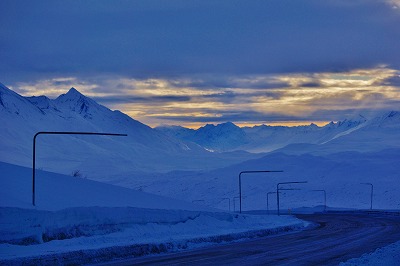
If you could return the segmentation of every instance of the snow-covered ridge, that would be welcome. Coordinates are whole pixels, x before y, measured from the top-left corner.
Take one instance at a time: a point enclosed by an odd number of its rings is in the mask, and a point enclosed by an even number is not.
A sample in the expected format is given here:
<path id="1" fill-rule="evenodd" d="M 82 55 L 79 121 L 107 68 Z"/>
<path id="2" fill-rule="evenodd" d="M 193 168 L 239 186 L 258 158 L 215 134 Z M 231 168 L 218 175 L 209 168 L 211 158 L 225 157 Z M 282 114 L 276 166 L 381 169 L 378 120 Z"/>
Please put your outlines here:
<path id="1" fill-rule="evenodd" d="M 157 127 L 156 129 L 167 135 L 187 141 L 191 141 L 211 150 L 222 151 L 243 150 L 251 152 L 268 152 L 279 149 L 292 144 L 315 144 L 320 145 L 329 143 L 335 140 L 340 139 L 343 143 L 347 141 L 344 136 L 351 135 L 351 138 L 369 138 L 370 140 L 363 139 L 370 142 L 377 138 L 382 138 L 384 134 L 389 143 L 380 143 L 383 148 L 388 148 L 393 146 L 400 147 L 400 141 L 396 142 L 397 134 L 400 130 L 400 112 L 394 111 L 380 113 L 368 118 L 362 115 L 358 115 L 357 117 L 336 122 L 332 122 L 322 127 L 315 125 L 289 127 L 285 126 L 271 126 L 265 125 L 241 128 L 230 122 L 216 125 L 209 124 L 196 130 L 188 129 L 181 127 Z M 349 150 L 359 150 L 349 143 Z"/>
<path id="2" fill-rule="evenodd" d="M 76 136 L 47 136 L 43 135 L 38 138 L 38 168 L 67 173 L 77 170 L 90 177 L 108 176 L 112 174 L 142 171 L 149 172 L 166 171 L 178 169 L 185 170 L 192 170 L 219 167 L 247 159 L 247 155 L 241 154 L 237 156 L 218 154 L 213 154 L 196 144 L 190 142 L 186 142 L 159 132 L 119 111 L 113 111 L 97 103 L 74 88 L 54 99 L 50 99 L 45 96 L 24 97 L 1 85 L 0 90 L 0 122 L 2 126 L 0 130 L 0 161 L 27 166 L 31 165 L 32 139 L 35 134 L 40 131 L 63 131 L 125 133 L 128 137 L 98 137 Z"/>

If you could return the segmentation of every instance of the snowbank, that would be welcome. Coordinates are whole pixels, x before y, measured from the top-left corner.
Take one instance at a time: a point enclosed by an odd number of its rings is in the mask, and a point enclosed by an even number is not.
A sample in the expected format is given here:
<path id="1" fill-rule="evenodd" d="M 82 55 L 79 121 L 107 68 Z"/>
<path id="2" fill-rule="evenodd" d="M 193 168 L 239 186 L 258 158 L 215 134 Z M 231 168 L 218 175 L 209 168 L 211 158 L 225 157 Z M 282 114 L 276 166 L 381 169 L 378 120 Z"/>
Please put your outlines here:
<path id="1" fill-rule="evenodd" d="M 399 241 L 392 244 L 382 248 L 378 248 L 374 253 L 365 254 L 359 258 L 351 259 L 344 263 L 339 264 L 342 266 L 349 266 L 368 265 L 372 266 L 374 265 L 379 266 L 383 265 L 388 266 L 395 266 L 400 265 L 400 241 Z"/>
<path id="2" fill-rule="evenodd" d="M 126 207 L 117 208 L 105 207 L 84 207 L 53 211 L 43 211 L 14 208 L 0 208 L 0 262 L 7 264 L 29 263 L 52 264 L 56 260 L 65 263 L 89 262 L 133 256 L 138 256 L 196 247 L 244 238 L 249 238 L 302 228 L 306 226 L 305 222 L 289 216 L 264 216 L 242 215 L 230 213 L 195 211 L 145 209 Z"/>

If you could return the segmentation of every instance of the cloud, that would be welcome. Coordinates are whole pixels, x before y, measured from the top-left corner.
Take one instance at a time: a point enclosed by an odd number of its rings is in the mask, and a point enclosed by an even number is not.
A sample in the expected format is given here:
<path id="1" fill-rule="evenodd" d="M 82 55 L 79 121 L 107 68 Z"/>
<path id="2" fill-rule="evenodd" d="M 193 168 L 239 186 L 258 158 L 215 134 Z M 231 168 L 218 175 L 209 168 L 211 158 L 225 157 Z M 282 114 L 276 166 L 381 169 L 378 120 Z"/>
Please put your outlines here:
<path id="1" fill-rule="evenodd" d="M 391 6 L 391 8 L 395 10 L 399 10 L 400 12 L 400 1 L 398 0 L 385 0 L 385 2 Z"/>
<path id="2" fill-rule="evenodd" d="M 84 94 L 90 97 L 112 109 L 118 109 L 147 124 L 154 126 L 159 124 L 174 123 L 187 124 L 231 121 L 238 123 L 253 123 L 257 124 L 274 122 L 315 121 L 339 120 L 344 118 L 337 116 L 349 110 L 397 110 L 400 99 L 400 84 L 399 71 L 385 66 L 379 66 L 374 68 L 364 69 L 356 69 L 349 71 L 341 72 L 293 73 L 279 74 L 224 76 L 213 78 L 209 81 L 204 76 L 199 83 L 199 77 L 174 77 L 170 79 L 153 78 L 141 79 L 112 76 L 97 78 L 90 77 L 86 79 L 75 77 L 64 77 L 42 80 L 35 83 L 18 83 L 12 88 L 26 96 L 46 94 L 55 97 L 65 92 L 71 87 L 75 87 Z M 324 118 L 317 114 L 326 114 L 333 111 Z M 221 84 L 229 84 L 229 86 L 218 86 Z"/>
<path id="3" fill-rule="evenodd" d="M 400 88 L 400 74 L 398 75 L 389 77 L 385 79 L 381 80 L 381 82 L 380 83 L 376 83 L 380 85 L 393 86 Z"/>
<path id="4" fill-rule="evenodd" d="M 78 87 L 80 91 L 89 96 L 94 96 L 92 90 L 97 87 L 97 85 L 83 80 L 80 80 L 75 77 L 60 77 L 56 78 L 40 80 L 33 82 L 18 82 L 8 87 L 23 95 L 30 96 L 36 96 L 45 95 L 51 98 L 55 98 L 69 90 L 72 87 Z"/>
<path id="5" fill-rule="evenodd" d="M 177 102 L 189 102 L 191 99 L 191 97 L 185 96 L 170 96 L 166 95 L 168 96 L 152 96 L 146 97 L 124 96 L 114 96 L 106 97 L 108 96 L 102 97 L 91 97 L 96 101 L 105 105 L 113 104 L 126 103 L 124 104 L 138 103 L 138 102 L 142 103 L 146 103 L 146 102 L 150 104 L 160 103 Z"/>
<path id="6" fill-rule="evenodd" d="M 252 111 L 245 111 L 241 110 L 233 111 L 225 111 L 212 114 L 212 110 L 207 110 L 210 112 L 207 112 L 202 115 L 185 115 L 179 114 L 173 115 L 169 114 L 161 115 L 155 115 L 152 117 L 162 120 L 167 120 L 179 122 L 183 121 L 193 123 L 193 122 L 208 123 L 210 122 L 215 123 L 230 121 L 234 121 L 237 123 L 247 122 L 259 124 L 260 123 L 273 122 L 280 121 L 278 122 L 287 121 L 292 121 L 294 120 L 299 121 L 299 117 L 294 116 L 290 116 L 275 114 L 271 114 L 267 115 L 263 113 Z"/>
<path id="7" fill-rule="evenodd" d="M 21 0 L 2 0 L 0 4 L 2 15 L 0 19 L 0 33 L 2 37 L 0 44 L 0 72 L 3 83 L 23 82 L 69 76 L 81 78 L 108 75 L 139 79 L 168 79 L 198 76 L 199 80 L 191 86 L 231 87 L 227 78 L 219 86 L 217 78 L 213 84 L 210 78 L 202 79 L 204 75 L 225 76 L 263 75 L 267 74 L 346 71 L 358 68 L 370 68 L 380 64 L 386 64 L 395 69 L 400 69 L 400 33 L 398 29 L 400 17 L 393 8 L 399 1 L 390 1 L 391 5 L 382 1 L 292 0 L 270 1 L 182 1 L 174 0 L 166 2 L 161 0 L 143 1 L 120 1 L 116 4 L 105 0 L 91 1 L 43 1 L 31 4 Z M 264 87 L 269 85 L 261 82 L 259 86 Z"/>

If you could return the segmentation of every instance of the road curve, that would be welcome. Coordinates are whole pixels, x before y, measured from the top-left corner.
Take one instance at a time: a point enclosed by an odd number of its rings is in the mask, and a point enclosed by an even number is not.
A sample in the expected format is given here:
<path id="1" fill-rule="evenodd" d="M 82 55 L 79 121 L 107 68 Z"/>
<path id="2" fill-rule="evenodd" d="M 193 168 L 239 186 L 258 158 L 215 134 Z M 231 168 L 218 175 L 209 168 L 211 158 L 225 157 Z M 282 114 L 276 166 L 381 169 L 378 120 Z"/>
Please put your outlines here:
<path id="1" fill-rule="evenodd" d="M 298 218 L 316 223 L 318 227 L 294 233 L 264 237 L 254 240 L 244 241 L 165 255 L 134 259 L 112 263 L 112 265 L 236 265 L 337 265 L 341 262 L 361 255 L 400 240 L 400 216 L 379 214 L 345 214 L 324 214 L 298 215 Z"/>

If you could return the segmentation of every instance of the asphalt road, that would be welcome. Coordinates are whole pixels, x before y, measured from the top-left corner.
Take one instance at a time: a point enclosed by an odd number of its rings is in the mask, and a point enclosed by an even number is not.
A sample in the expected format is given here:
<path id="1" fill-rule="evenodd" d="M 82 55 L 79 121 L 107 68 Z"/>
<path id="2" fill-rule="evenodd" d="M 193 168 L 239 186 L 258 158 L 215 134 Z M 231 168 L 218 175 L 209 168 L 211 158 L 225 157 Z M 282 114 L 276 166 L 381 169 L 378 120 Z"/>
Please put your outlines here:
<path id="1" fill-rule="evenodd" d="M 148 257 L 115 262 L 111 265 L 240 265 L 336 265 L 351 258 L 359 257 L 365 253 L 372 252 L 378 248 L 400 240 L 400 216 L 377 214 L 314 214 L 312 215 L 298 215 L 299 218 L 319 224 L 318 227 L 294 233 L 264 237 L 254 240 L 238 242 L 165 255 Z"/>

